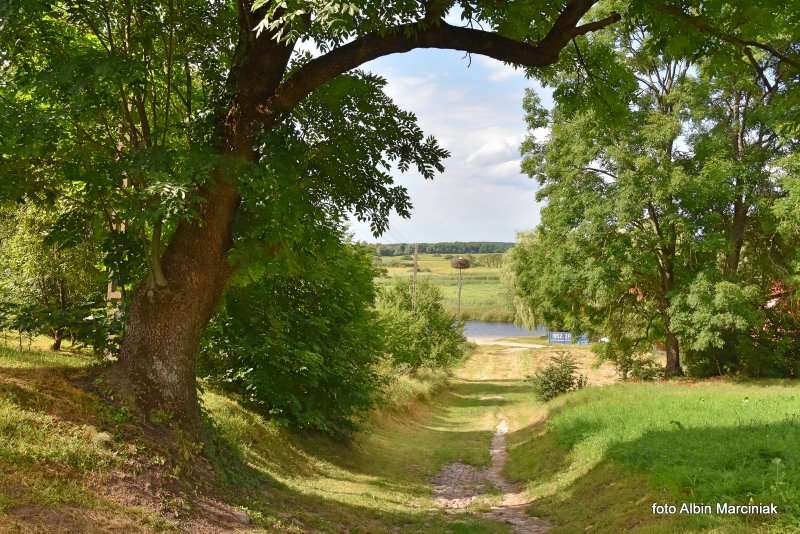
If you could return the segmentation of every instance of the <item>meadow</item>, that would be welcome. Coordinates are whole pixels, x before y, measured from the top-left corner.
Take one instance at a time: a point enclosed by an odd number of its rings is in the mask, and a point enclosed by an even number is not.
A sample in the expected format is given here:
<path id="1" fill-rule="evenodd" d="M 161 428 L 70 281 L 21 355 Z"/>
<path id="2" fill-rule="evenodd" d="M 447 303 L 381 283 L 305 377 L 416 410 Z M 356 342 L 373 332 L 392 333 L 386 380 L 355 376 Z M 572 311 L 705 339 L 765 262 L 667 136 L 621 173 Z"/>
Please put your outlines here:
<path id="1" fill-rule="evenodd" d="M 460 319 L 465 320 L 476 320 L 494 322 L 513 322 L 514 316 L 511 294 L 502 277 L 501 268 L 480 265 L 480 260 L 490 254 L 473 254 L 469 256 L 477 260 L 478 265 L 463 271 L 463 280 Z M 453 313 L 457 312 L 458 271 L 449 265 L 454 255 L 446 254 L 420 254 L 418 258 L 418 278 L 427 280 L 440 289 L 445 307 Z M 409 256 L 385 256 L 376 258 L 386 273 L 377 279 L 378 284 L 390 283 L 394 279 L 411 277 L 413 270 L 413 259 Z"/>

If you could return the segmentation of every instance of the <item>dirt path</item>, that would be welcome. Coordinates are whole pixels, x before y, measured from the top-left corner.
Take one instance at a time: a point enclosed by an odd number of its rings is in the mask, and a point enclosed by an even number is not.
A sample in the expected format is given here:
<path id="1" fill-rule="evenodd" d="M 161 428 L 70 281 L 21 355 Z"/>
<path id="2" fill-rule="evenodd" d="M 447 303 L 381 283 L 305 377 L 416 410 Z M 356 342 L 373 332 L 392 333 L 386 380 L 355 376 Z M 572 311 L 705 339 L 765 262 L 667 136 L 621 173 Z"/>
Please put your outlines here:
<path id="1" fill-rule="evenodd" d="M 451 413 L 467 415 L 449 428 L 461 432 L 479 432 L 492 438 L 483 442 L 489 447 L 490 464 L 483 468 L 463 462 L 450 463 L 444 466 L 433 481 L 433 496 L 436 504 L 447 512 L 454 513 L 490 509 L 479 514 L 484 518 L 508 524 L 513 532 L 538 534 L 550 530 L 547 521 L 529 516 L 526 511 L 530 504 L 530 499 L 523 489 L 505 477 L 504 470 L 509 457 L 507 441 L 512 434 L 541 422 L 547 415 L 546 407 L 535 399 L 527 378 L 548 361 L 558 347 L 554 347 L 485 338 L 473 338 L 479 345 L 472 357 L 456 370 L 451 386 Z M 614 370 L 608 365 L 594 366 L 595 357 L 588 348 L 572 346 L 568 349 L 576 358 L 581 373 L 588 375 L 591 385 L 607 384 L 615 380 Z M 469 459 L 472 464 L 480 463 L 475 454 L 460 456 L 456 453 L 452 458 Z"/>
<path id="2" fill-rule="evenodd" d="M 547 345 L 531 343 L 526 343 L 507 341 L 502 341 L 503 338 L 491 337 L 468 337 L 468 341 L 480 346 L 493 346 L 512 347 L 530 349 L 536 349 L 547 348 Z"/>
<path id="3" fill-rule="evenodd" d="M 522 533 L 543 533 L 549 531 L 549 526 L 545 521 L 528 515 L 525 509 L 529 502 L 520 491 L 520 489 L 503 475 L 503 469 L 507 460 L 506 435 L 508 431 L 508 425 L 506 420 L 502 419 L 496 428 L 491 444 L 491 463 L 486 476 L 502 493 L 502 499 L 500 505 L 493 508 L 487 515 L 496 520 L 510 524 L 513 532 Z"/>
<path id="4" fill-rule="evenodd" d="M 487 469 L 481 469 L 461 463 L 448 464 L 434 480 L 434 496 L 437 504 L 450 511 L 464 510 L 482 495 L 488 493 L 492 486 L 501 492 L 501 503 L 482 515 L 494 520 L 509 524 L 515 533 L 536 534 L 548 532 L 550 528 L 545 521 L 528 515 L 525 509 L 530 502 L 524 496 L 518 487 L 502 474 L 508 457 L 506 443 L 506 435 L 508 431 L 508 422 L 503 418 L 496 427 L 490 446 L 491 464 Z"/>

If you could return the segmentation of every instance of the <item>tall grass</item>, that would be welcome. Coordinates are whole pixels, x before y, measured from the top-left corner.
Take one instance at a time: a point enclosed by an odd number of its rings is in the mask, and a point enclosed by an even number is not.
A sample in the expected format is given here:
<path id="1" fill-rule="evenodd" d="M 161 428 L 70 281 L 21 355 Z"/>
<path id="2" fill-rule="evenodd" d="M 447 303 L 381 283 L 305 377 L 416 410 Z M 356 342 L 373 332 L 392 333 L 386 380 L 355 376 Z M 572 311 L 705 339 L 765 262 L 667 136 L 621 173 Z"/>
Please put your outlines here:
<path id="1" fill-rule="evenodd" d="M 402 373 L 391 376 L 387 385 L 384 389 L 383 401 L 380 409 L 394 411 L 405 411 L 411 409 L 415 403 L 429 400 L 446 387 L 451 373 L 443 369 L 421 369 L 413 373 Z"/>

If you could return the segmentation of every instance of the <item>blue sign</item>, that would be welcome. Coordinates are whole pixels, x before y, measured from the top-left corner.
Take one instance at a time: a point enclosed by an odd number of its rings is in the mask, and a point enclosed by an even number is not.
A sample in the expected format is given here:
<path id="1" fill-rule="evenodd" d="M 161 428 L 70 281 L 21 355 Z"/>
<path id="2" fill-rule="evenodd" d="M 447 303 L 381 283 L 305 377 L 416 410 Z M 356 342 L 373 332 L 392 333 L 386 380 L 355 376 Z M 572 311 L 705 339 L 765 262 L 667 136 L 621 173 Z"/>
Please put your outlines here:
<path id="1" fill-rule="evenodd" d="M 584 334 L 578 337 L 574 341 L 571 332 L 551 332 L 548 333 L 548 340 L 550 344 L 570 344 L 587 345 L 590 343 L 588 335 Z"/>
<path id="2" fill-rule="evenodd" d="M 548 340 L 550 344 L 572 344 L 572 336 L 571 332 L 554 332 L 550 331 L 548 335 Z"/>

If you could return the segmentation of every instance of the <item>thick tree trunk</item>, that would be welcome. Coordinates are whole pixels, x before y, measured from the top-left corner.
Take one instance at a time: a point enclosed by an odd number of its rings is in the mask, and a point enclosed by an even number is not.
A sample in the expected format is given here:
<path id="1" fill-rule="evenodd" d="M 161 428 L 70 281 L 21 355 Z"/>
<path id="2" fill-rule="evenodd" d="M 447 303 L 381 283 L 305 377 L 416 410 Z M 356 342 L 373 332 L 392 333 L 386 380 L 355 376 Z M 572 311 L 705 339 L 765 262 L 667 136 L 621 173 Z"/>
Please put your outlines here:
<path id="1" fill-rule="evenodd" d="M 661 304 L 661 311 L 664 323 L 664 329 L 666 352 L 665 378 L 669 378 L 683 375 L 681 366 L 679 340 L 671 328 L 670 303 L 670 294 L 673 290 L 675 282 L 674 271 L 675 245 L 674 231 L 671 243 L 664 249 L 663 256 L 663 268 L 661 272 L 661 283 L 662 287 Z"/>
<path id="2" fill-rule="evenodd" d="M 665 334 L 666 355 L 665 377 L 669 378 L 678 376 L 682 376 L 683 372 L 681 367 L 679 342 L 677 338 L 668 327 Z"/>
<path id="3" fill-rule="evenodd" d="M 254 14 L 251 9 L 252 2 L 242 0 L 239 11 L 239 41 L 228 79 L 228 89 L 231 101 L 226 114 L 217 119 L 217 150 L 223 161 L 218 165 L 213 179 L 202 195 L 205 200 L 195 220 L 179 224 L 162 258 L 160 267 L 165 279 L 161 284 L 143 283 L 135 293 L 130 309 L 119 360 L 109 376 L 126 399 L 148 414 L 171 417 L 185 427 L 195 426 L 200 416 L 196 380 L 196 357 L 203 333 L 217 306 L 232 272 L 227 256 L 232 244 L 232 227 L 240 200 L 235 173 L 257 160 L 258 155 L 253 148 L 254 140 L 263 127 L 271 125 L 263 117 L 270 114 L 262 107 L 281 82 L 292 51 L 292 45 L 279 43 L 269 35 L 257 36 L 253 29 L 264 9 Z"/>
<path id="4" fill-rule="evenodd" d="M 208 194 L 197 222 L 181 223 L 163 257 L 163 268 L 169 285 L 160 287 L 145 283 L 137 290 L 130 308 L 126 332 L 117 366 L 112 371 L 112 376 L 127 399 L 149 415 L 157 410 L 161 417 L 171 417 L 191 427 L 199 416 L 195 375 L 195 360 L 202 334 L 221 296 L 231 271 L 226 255 L 230 247 L 233 218 L 239 201 L 238 193 L 233 185 L 220 180 Z"/>

